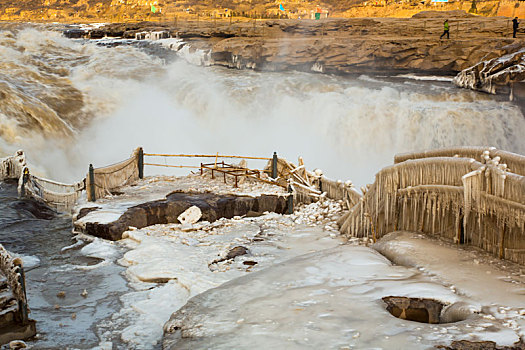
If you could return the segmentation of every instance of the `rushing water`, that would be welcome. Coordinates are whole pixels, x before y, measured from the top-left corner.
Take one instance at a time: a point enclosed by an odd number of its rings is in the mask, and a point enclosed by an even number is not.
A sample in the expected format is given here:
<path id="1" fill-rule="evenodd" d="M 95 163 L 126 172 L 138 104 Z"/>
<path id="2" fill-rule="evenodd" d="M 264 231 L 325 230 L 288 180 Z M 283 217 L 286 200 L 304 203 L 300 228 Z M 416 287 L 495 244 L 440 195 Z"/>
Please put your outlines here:
<path id="1" fill-rule="evenodd" d="M 320 167 L 328 177 L 352 180 L 359 185 L 372 182 L 373 176 L 381 167 L 391 164 L 395 153 L 456 145 L 489 145 L 516 152 L 525 153 L 525 140 L 521 136 L 525 127 L 525 120 L 519 108 L 508 102 L 497 101 L 495 97 L 457 88 L 447 81 L 425 81 L 402 78 L 360 77 L 348 78 L 295 72 L 279 73 L 264 73 L 192 66 L 161 48 L 146 50 L 133 46 L 106 47 L 83 41 L 66 39 L 58 32 L 30 28 L 0 31 L 0 100 L 0 154 L 12 153 L 19 148 L 25 149 L 31 163 L 48 176 L 61 180 L 77 180 L 85 174 L 88 164 L 103 165 L 126 157 L 140 144 L 150 153 L 227 153 L 268 156 L 274 151 L 292 160 L 302 155 L 308 168 Z"/>
<path id="2" fill-rule="evenodd" d="M 78 348 L 91 348 L 99 344 L 97 333 L 101 332 L 104 326 L 103 321 L 110 319 L 111 315 L 120 309 L 119 296 L 129 289 L 120 273 L 124 269 L 114 262 L 121 255 L 121 250 L 107 242 L 96 241 L 91 243 L 73 239 L 71 217 L 67 215 L 57 215 L 31 201 L 17 199 L 16 185 L 0 183 L 0 242 L 10 251 L 21 256 L 24 262 L 26 274 L 28 303 L 31 311 L 30 317 L 37 320 L 38 337 L 34 344 L 36 348 L 56 348 L 68 346 Z M 88 295 L 82 296 L 85 289 Z"/>
<path id="3" fill-rule="evenodd" d="M 394 153 L 457 145 L 488 145 L 525 154 L 525 118 L 515 105 L 490 96 L 456 88 L 446 81 L 413 80 L 408 77 L 339 77 L 295 72 L 265 73 L 193 66 L 178 58 L 176 53 L 152 45 L 107 47 L 84 41 L 65 39 L 59 31 L 30 26 L 10 25 L 0 29 L 0 158 L 21 148 L 25 150 L 33 170 L 56 180 L 73 181 L 84 177 L 89 163 L 101 166 L 127 157 L 135 147 L 142 145 L 148 153 L 228 153 L 269 157 L 274 151 L 291 160 L 302 155 L 308 168 L 320 167 L 331 178 L 351 179 L 359 185 L 372 182 L 375 171 L 392 162 Z M 128 289 L 116 261 L 122 253 L 119 247 L 98 240 L 90 244 L 83 242 L 71 249 L 62 249 L 73 244 L 70 217 L 60 216 L 44 219 L 35 218 L 31 203 L 18 201 L 14 185 L 0 184 L 0 241 L 10 250 L 26 257 L 29 303 L 40 334 L 37 347 L 51 348 L 66 344 L 82 348 L 95 346 L 110 317 L 119 307 L 119 296 Z M 56 297 L 60 291 L 65 291 L 66 298 Z M 86 298 L 80 295 L 84 288 L 89 292 Z"/>

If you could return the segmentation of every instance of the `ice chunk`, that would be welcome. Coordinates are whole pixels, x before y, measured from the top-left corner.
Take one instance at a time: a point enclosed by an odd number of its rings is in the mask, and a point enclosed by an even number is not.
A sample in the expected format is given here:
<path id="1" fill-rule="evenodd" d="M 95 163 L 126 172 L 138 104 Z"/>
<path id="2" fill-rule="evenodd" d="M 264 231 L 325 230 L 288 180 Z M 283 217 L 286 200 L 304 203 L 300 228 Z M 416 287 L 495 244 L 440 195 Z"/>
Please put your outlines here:
<path id="1" fill-rule="evenodd" d="M 200 209 L 196 206 L 192 206 L 178 216 L 178 219 L 181 224 L 193 224 L 197 222 L 202 216 L 202 213 Z"/>

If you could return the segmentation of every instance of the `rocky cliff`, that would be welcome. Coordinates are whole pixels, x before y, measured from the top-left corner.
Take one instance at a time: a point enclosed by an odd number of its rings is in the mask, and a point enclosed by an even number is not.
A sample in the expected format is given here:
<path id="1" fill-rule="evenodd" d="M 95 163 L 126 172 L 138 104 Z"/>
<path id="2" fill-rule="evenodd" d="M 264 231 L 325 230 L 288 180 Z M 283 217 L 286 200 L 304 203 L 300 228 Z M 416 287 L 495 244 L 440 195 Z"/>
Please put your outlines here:
<path id="1" fill-rule="evenodd" d="M 511 32 L 507 26 L 507 18 L 484 18 L 468 16 L 465 12 L 449 12 L 439 14 L 448 17 L 451 25 L 450 39 L 439 40 L 443 30 L 443 17 L 429 17 L 437 14 L 423 14 L 417 17 L 406 19 L 383 18 L 328 19 L 323 21 L 301 20 L 281 20 L 254 22 L 220 23 L 199 23 L 190 21 L 158 25 L 152 23 L 130 24 L 112 24 L 98 30 L 97 36 L 116 36 L 133 37 L 139 30 L 167 30 L 174 37 L 182 38 L 189 47 L 209 52 L 206 56 L 207 64 L 224 66 L 233 68 L 275 71 L 292 69 L 327 73 L 346 74 L 386 71 L 420 71 L 453 74 L 477 64 L 481 61 L 498 57 L 506 51 L 505 47 L 521 41 L 511 37 Z M 179 45 L 174 49 L 178 50 L 183 46 Z"/>

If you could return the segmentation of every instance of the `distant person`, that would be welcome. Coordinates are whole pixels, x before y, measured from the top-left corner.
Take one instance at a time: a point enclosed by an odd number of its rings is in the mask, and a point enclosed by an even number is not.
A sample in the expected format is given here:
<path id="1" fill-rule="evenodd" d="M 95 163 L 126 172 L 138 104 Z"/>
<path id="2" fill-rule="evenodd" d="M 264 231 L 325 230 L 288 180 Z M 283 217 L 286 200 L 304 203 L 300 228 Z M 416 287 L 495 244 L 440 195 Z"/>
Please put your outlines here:
<path id="1" fill-rule="evenodd" d="M 445 34 L 447 35 L 447 39 L 449 39 L 449 26 L 448 19 L 444 21 L 444 31 L 442 35 L 441 34 L 440 39 L 442 39 L 442 38 Z"/>
<path id="2" fill-rule="evenodd" d="M 518 17 L 516 17 L 512 20 L 513 24 L 513 38 L 516 38 L 516 35 L 518 28 L 520 22 L 518 21 Z"/>

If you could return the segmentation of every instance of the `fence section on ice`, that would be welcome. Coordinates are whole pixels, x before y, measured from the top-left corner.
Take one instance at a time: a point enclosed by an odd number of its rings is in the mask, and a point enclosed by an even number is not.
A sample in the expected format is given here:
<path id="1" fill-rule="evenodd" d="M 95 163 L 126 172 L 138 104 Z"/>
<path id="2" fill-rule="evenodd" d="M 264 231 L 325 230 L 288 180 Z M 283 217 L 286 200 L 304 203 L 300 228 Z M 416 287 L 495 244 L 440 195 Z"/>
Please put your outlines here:
<path id="1" fill-rule="evenodd" d="M 395 165 L 382 169 L 376 176 L 376 181 L 368 189 L 359 204 L 348 214 L 340 220 L 341 232 L 351 236 L 379 238 L 387 233 L 398 230 L 418 231 L 441 236 L 457 242 L 474 245 L 502 258 L 508 259 L 521 264 L 525 263 L 525 177 L 511 172 L 506 165 L 499 163 L 502 159 L 513 161 L 515 170 L 522 160 L 507 152 L 468 147 L 463 151 L 459 149 L 425 152 L 405 157 L 397 156 Z M 472 157 L 474 152 L 480 152 L 476 157 Z M 449 153 L 452 157 L 443 157 Z M 498 155 L 491 157 L 491 152 Z"/>
<path id="2" fill-rule="evenodd" d="M 67 211 L 71 209 L 80 197 L 83 191 L 87 190 L 89 199 L 92 200 L 106 196 L 119 187 L 132 183 L 142 176 L 142 166 L 140 165 L 142 149 L 138 147 L 133 153 L 131 157 L 121 162 L 110 166 L 94 169 L 88 172 L 88 177 L 72 184 L 66 184 L 36 176 L 30 172 L 29 167 L 27 167 L 25 155 L 23 151 L 19 151 L 14 155 L 0 160 L 0 181 L 7 180 L 18 180 L 19 184 L 18 189 L 20 197 L 30 197 L 46 203 L 47 205 L 60 211 Z"/>
<path id="3" fill-rule="evenodd" d="M 102 198 L 107 195 L 111 195 L 114 190 L 126 185 L 132 184 L 140 178 L 142 178 L 142 166 L 141 162 L 143 162 L 142 153 L 142 148 L 137 148 L 127 160 L 108 166 L 99 168 L 93 168 L 91 164 L 86 179 L 86 188 L 88 200 L 93 201 L 98 198 Z"/>
<path id="4" fill-rule="evenodd" d="M 48 205 L 60 211 L 66 211 L 73 208 L 85 187 L 85 179 L 73 184 L 65 184 L 42 178 L 30 174 L 29 169 L 25 167 L 19 183 L 19 192 L 20 196 L 28 196 L 44 202 Z"/>

